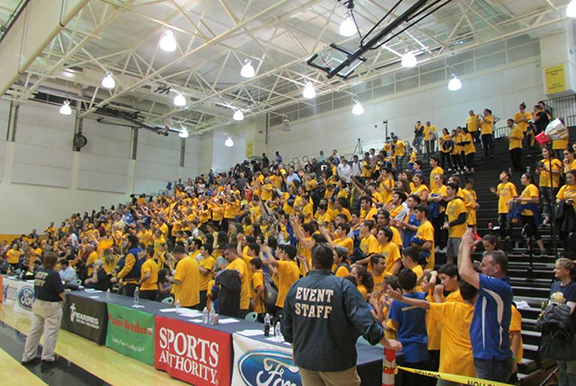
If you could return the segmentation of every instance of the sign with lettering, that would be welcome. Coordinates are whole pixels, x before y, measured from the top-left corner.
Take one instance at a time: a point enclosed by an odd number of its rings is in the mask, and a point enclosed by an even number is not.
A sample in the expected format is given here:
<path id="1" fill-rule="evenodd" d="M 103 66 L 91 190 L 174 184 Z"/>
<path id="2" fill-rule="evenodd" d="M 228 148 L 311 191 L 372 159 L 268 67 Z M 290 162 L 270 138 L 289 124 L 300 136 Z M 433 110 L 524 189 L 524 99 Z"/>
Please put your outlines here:
<path id="1" fill-rule="evenodd" d="M 231 335 L 227 333 L 192 323 L 166 317 L 156 316 L 155 349 L 155 358 L 154 365 L 156 369 L 163 370 L 173 377 L 195 385 L 215 385 L 219 386 L 230 385 Z"/>
<path id="2" fill-rule="evenodd" d="M 27 314 L 32 317 L 32 304 L 35 298 L 34 287 L 32 283 L 26 282 L 20 282 L 19 285 L 14 306 L 14 311 L 17 312 Z"/>
<path id="3" fill-rule="evenodd" d="M 233 334 L 233 342 L 235 359 L 232 380 L 233 385 L 257 386 L 270 385 L 299 386 L 302 384 L 298 368 L 293 362 L 292 357 L 292 349 L 288 346 L 284 347 L 266 343 L 238 334 Z"/>
<path id="4" fill-rule="evenodd" d="M 19 281 L 8 277 L 3 277 L 2 301 L 3 305 L 8 308 L 13 309 L 14 304 L 17 302 L 17 296 L 19 285 Z"/>
<path id="5" fill-rule="evenodd" d="M 129 307 L 125 307 L 110 303 L 108 305 L 108 323 L 106 339 L 106 346 L 111 348 L 122 354 L 133 358 L 152 366 L 154 365 L 154 342 L 155 316 L 147 312 L 143 312 Z"/>
<path id="6" fill-rule="evenodd" d="M 555 66 L 546 68 L 545 70 L 545 74 L 546 94 L 553 94 L 562 92 L 566 91 L 566 84 L 564 66 L 563 64 Z"/>
<path id="7" fill-rule="evenodd" d="M 70 293 L 66 295 L 61 327 L 66 330 L 72 332 L 95 342 L 100 345 L 104 344 L 106 339 L 107 321 L 107 306 L 105 302 L 96 300 Z"/>

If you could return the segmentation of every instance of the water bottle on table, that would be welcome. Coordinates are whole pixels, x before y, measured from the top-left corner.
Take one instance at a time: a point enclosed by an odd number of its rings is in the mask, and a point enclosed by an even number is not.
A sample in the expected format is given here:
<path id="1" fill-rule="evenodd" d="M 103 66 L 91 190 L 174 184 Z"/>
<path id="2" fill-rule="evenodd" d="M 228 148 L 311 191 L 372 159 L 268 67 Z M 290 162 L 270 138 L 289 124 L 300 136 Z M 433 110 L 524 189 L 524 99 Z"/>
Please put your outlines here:
<path id="1" fill-rule="evenodd" d="M 265 315 L 264 322 L 264 336 L 266 337 L 270 336 L 271 319 L 269 314 L 268 313 Z"/>
<path id="2" fill-rule="evenodd" d="M 208 324 L 209 322 L 209 312 L 207 308 L 208 307 L 204 307 L 203 311 L 202 312 L 202 323 L 204 324 Z"/>
<path id="3" fill-rule="evenodd" d="M 110 301 L 111 294 L 111 290 L 109 289 L 107 289 L 106 294 L 106 301 Z"/>
<path id="4" fill-rule="evenodd" d="M 181 305 L 180 304 L 180 300 L 178 299 L 175 304 L 175 309 L 178 310 L 179 310 Z"/>
<path id="5" fill-rule="evenodd" d="M 137 287 L 134 292 L 134 303 L 136 306 L 139 302 L 139 298 L 140 294 L 139 288 Z"/>

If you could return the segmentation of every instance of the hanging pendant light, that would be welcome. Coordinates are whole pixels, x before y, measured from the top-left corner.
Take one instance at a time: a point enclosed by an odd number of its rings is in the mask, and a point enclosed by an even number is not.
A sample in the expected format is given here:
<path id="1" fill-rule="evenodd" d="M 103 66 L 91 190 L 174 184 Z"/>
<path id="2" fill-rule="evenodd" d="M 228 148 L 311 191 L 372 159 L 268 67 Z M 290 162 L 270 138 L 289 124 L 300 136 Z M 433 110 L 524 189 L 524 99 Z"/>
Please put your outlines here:
<path id="1" fill-rule="evenodd" d="M 241 70 L 241 76 L 245 78 L 250 78 L 254 77 L 255 73 L 255 71 L 249 59 L 246 59 L 244 64 Z"/>
<path id="2" fill-rule="evenodd" d="M 362 105 L 359 101 L 356 101 L 353 107 L 352 112 L 355 115 L 361 115 L 364 113 L 364 109 Z"/>
<path id="3" fill-rule="evenodd" d="M 59 110 L 59 113 L 63 115 L 67 115 L 68 116 L 72 114 L 72 110 L 70 106 L 70 101 L 66 100 L 62 105 Z"/>
<path id="4" fill-rule="evenodd" d="M 182 93 L 178 93 L 174 98 L 174 100 L 173 102 L 175 106 L 180 107 L 185 106 L 186 104 L 186 99 Z"/>
<path id="5" fill-rule="evenodd" d="M 344 20 L 341 24 L 339 30 L 340 35 L 347 37 L 349 37 L 355 35 L 357 31 L 357 29 L 353 19 L 349 13 L 348 13 Z"/>
<path id="6" fill-rule="evenodd" d="M 182 128 L 179 133 L 180 134 L 178 134 L 180 138 L 187 138 L 189 135 L 188 130 L 186 128 Z"/>
<path id="7" fill-rule="evenodd" d="M 403 55 L 401 63 L 402 67 L 409 68 L 415 67 L 417 64 L 417 60 L 416 56 L 412 53 L 408 52 Z"/>
<path id="8" fill-rule="evenodd" d="M 237 110 L 234 112 L 233 119 L 236 121 L 242 121 L 244 119 L 244 115 L 242 111 L 241 110 Z"/>
<path id="9" fill-rule="evenodd" d="M 101 82 L 102 87 L 107 89 L 111 89 L 115 88 L 116 83 L 111 73 L 108 72 L 104 77 Z"/>
<path id="10" fill-rule="evenodd" d="M 307 99 L 310 99 L 315 98 L 316 94 L 316 91 L 313 84 L 312 83 L 307 81 L 305 87 L 303 91 L 303 97 Z"/>
<path id="11" fill-rule="evenodd" d="M 572 0 L 568 5 L 566 9 L 566 16 L 572 18 L 576 18 L 576 0 Z"/>
<path id="12" fill-rule="evenodd" d="M 226 147 L 233 147 L 234 145 L 234 143 L 231 137 L 228 137 L 224 144 L 225 144 Z"/>
<path id="13" fill-rule="evenodd" d="M 166 29 L 162 34 L 159 45 L 162 50 L 166 52 L 174 52 L 177 48 L 177 42 L 175 38 L 175 34 L 172 30 L 168 29 Z"/>
<path id="14" fill-rule="evenodd" d="M 453 75 L 452 79 L 449 81 L 448 88 L 451 91 L 456 91 L 461 89 L 462 88 L 462 84 L 461 82 L 456 75 Z"/>

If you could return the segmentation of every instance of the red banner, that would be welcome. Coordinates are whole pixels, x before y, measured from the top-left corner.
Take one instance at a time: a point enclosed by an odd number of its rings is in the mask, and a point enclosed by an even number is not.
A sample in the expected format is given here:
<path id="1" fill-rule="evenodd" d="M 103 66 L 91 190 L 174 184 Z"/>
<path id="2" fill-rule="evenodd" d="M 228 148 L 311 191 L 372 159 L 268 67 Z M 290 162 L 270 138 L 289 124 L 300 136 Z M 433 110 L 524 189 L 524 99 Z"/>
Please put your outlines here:
<path id="1" fill-rule="evenodd" d="M 166 371 L 170 376 L 195 385 L 210 385 L 225 386 L 231 384 L 231 334 L 204 327 L 196 324 L 160 316 L 156 316 L 155 353 L 155 368 Z"/>

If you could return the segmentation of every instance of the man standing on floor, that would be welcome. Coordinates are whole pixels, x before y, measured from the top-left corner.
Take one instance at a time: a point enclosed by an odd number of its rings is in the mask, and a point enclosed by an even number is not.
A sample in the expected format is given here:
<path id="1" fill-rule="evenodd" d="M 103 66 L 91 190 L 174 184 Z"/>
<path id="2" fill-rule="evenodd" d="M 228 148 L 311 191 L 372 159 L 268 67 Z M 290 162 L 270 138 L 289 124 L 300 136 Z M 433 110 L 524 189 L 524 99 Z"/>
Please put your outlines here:
<path id="1" fill-rule="evenodd" d="M 460 275 L 462 279 L 479 289 L 470 330 L 470 334 L 477 377 L 481 379 L 503 382 L 507 382 L 512 372 L 514 361 L 510 347 L 510 335 L 509 330 L 511 319 L 512 290 L 507 276 L 508 260 L 505 254 L 499 250 L 487 252 L 482 261 L 482 275 L 474 270 L 472 259 L 472 253 L 475 241 L 473 232 L 470 228 L 462 239 L 458 262 Z"/>
<path id="2" fill-rule="evenodd" d="M 354 285 L 349 281 L 332 275 L 331 270 L 333 263 L 333 249 L 326 243 L 319 243 L 312 249 L 312 257 L 314 270 L 294 284 L 288 293 L 284 305 L 282 327 L 282 333 L 286 341 L 292 343 L 294 363 L 298 366 L 303 386 L 360 386 L 360 379 L 356 370 L 357 355 L 356 346 L 357 339 L 361 335 L 372 345 L 380 343 L 387 347 L 398 350 L 402 347 L 399 342 L 385 339 L 383 328 L 371 314 L 368 305 Z M 342 334 L 343 330 L 349 333 Z"/>
<path id="3" fill-rule="evenodd" d="M 35 299 L 32 306 L 33 312 L 32 325 L 27 337 L 24 352 L 22 359 L 22 364 L 29 364 L 33 362 L 37 359 L 36 355 L 41 337 L 44 336 L 43 349 L 41 358 L 44 363 L 51 364 L 55 363 L 56 357 L 54 352 L 59 332 L 62 315 L 62 302 L 65 298 L 63 285 L 59 275 L 54 269 L 59 256 L 52 252 L 48 252 L 44 258 L 43 262 L 44 268 L 39 270 L 35 277 L 34 283 Z"/>

